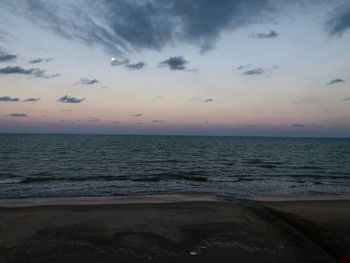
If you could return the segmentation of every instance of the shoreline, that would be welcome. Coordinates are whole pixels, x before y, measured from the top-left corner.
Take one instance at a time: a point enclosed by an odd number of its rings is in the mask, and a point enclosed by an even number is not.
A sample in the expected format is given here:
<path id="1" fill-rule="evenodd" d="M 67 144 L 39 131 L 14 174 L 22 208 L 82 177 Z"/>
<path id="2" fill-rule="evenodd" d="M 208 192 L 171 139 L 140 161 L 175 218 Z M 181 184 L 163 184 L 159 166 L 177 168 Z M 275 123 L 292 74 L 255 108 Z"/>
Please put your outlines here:
<path id="1" fill-rule="evenodd" d="M 191 263 L 230 262 L 234 259 L 238 262 L 246 263 L 255 262 L 258 257 L 261 262 L 312 263 L 328 263 L 339 262 L 341 258 L 350 255 L 350 237 L 344 233 L 350 233 L 350 200 L 329 199 L 306 200 L 274 199 L 255 201 L 251 199 L 226 198 L 205 194 L 177 195 L 95 197 L 36 198 L 20 199 L 0 199 L 0 262 L 52 263 L 71 262 L 116 262 L 137 263 L 154 262 L 158 263 L 167 262 Z"/>
<path id="2" fill-rule="evenodd" d="M 197 202 L 222 202 L 235 200 L 240 201 L 251 201 L 265 203 L 283 202 L 324 201 L 350 201 L 350 196 L 321 196 L 299 197 L 277 197 L 273 196 L 251 197 L 242 198 L 238 197 L 219 196 L 212 194 L 166 194 L 162 195 L 144 195 L 122 196 L 92 196 L 70 197 L 42 197 L 10 199 L 0 199 L 0 207 L 27 207 L 50 206 L 70 205 L 74 206 L 102 205 L 135 204 L 151 204 L 174 203 Z"/>

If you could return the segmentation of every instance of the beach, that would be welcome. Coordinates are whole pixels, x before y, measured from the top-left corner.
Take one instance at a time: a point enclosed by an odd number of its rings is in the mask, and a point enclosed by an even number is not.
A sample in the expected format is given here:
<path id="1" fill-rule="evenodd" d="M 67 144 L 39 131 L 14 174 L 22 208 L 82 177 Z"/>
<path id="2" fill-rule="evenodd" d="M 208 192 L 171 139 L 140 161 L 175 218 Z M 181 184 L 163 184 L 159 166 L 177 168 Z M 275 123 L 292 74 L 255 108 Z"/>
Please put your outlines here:
<path id="1" fill-rule="evenodd" d="M 163 196 L 58 198 L 4 199 L 0 200 L 0 262 L 309 262 L 339 262 L 341 258 L 350 255 L 350 200 L 300 200 L 294 201 L 266 200 L 226 199 L 208 195 L 165 195 Z"/>

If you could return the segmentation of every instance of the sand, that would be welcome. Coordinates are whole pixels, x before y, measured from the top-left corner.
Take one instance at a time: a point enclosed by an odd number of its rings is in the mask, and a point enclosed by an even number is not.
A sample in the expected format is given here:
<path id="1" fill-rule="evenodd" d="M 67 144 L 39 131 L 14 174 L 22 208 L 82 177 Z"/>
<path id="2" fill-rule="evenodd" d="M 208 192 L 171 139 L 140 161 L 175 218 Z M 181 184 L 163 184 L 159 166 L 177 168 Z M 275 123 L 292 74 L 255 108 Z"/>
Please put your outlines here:
<path id="1" fill-rule="evenodd" d="M 281 201 L 225 200 L 210 196 L 190 196 L 175 195 L 169 196 L 89 198 L 24 199 L 18 200 L 0 200 L 0 262 L 168 262 L 288 262 L 303 262 L 307 263 L 338 262 L 341 258 L 350 254 L 350 201 L 333 200 L 301 201 Z"/>

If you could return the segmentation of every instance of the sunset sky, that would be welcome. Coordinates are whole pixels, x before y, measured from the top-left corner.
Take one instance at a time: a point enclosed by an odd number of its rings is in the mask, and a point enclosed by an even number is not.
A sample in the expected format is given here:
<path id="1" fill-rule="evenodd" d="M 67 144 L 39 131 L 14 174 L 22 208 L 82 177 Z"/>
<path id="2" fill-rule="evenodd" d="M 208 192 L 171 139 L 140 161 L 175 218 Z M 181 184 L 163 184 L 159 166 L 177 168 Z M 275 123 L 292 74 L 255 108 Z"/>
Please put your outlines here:
<path id="1" fill-rule="evenodd" d="M 350 0 L 325 1 L 321 0 L 129 0 L 0 0 L 0 132 L 26 132 L 134 134 L 245 135 L 258 136 L 321 136 L 350 137 Z"/>

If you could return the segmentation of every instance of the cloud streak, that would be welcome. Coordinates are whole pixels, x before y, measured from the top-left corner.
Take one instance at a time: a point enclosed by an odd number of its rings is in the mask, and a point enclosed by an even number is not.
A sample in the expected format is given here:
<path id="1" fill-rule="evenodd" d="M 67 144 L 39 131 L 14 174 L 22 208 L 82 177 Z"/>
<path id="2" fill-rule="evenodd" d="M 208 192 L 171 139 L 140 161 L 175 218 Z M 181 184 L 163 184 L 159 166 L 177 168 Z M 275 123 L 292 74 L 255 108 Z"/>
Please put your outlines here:
<path id="1" fill-rule="evenodd" d="M 100 82 L 96 79 L 82 78 L 81 77 L 80 82 L 82 85 L 94 85 L 99 83 Z"/>
<path id="2" fill-rule="evenodd" d="M 9 96 L 4 96 L 0 97 L 0 102 L 18 102 L 21 100 L 18 98 L 13 98 Z"/>
<path id="3" fill-rule="evenodd" d="M 15 118 L 19 117 L 20 118 L 27 117 L 28 115 L 24 113 L 11 113 L 7 116 L 13 117 L 17 117 Z"/>
<path id="4" fill-rule="evenodd" d="M 42 70 L 37 68 L 25 69 L 21 67 L 17 66 L 11 67 L 13 66 L 7 66 L 9 67 L 0 68 L 0 75 L 21 75 L 34 76 L 32 77 L 47 79 L 56 77 L 60 75 L 60 74 L 47 75 L 45 70 Z"/>
<path id="5" fill-rule="evenodd" d="M 38 64 L 43 62 L 48 63 L 54 60 L 53 58 L 37 58 L 35 59 L 29 60 L 28 63 L 31 64 Z"/>
<path id="6" fill-rule="evenodd" d="M 261 39 L 266 39 L 277 38 L 279 35 L 280 34 L 273 30 L 271 30 L 267 33 L 255 33 L 251 35 L 252 38 Z"/>
<path id="7" fill-rule="evenodd" d="M 66 95 L 62 97 L 57 100 L 59 102 L 63 103 L 67 103 L 78 104 L 84 101 L 86 99 L 84 98 L 80 99 L 73 97 L 71 97 L 67 95 Z"/>
<path id="8" fill-rule="evenodd" d="M 145 67 L 146 65 L 146 63 L 142 62 L 134 63 L 130 63 L 130 60 L 126 59 L 127 60 L 118 60 L 114 58 L 112 58 L 111 63 L 112 66 L 123 66 L 128 69 L 133 70 L 139 70 Z"/>
<path id="9" fill-rule="evenodd" d="M 37 102 L 41 99 L 39 98 L 29 98 L 23 101 L 24 102 Z"/>
<path id="10" fill-rule="evenodd" d="M 328 84 L 327 82 L 327 85 L 333 85 L 343 83 L 345 82 L 345 80 L 338 78 L 336 79 L 331 80 Z"/>

